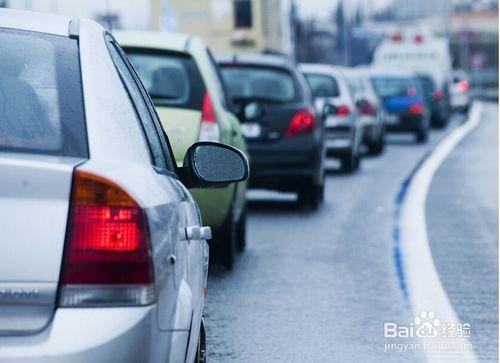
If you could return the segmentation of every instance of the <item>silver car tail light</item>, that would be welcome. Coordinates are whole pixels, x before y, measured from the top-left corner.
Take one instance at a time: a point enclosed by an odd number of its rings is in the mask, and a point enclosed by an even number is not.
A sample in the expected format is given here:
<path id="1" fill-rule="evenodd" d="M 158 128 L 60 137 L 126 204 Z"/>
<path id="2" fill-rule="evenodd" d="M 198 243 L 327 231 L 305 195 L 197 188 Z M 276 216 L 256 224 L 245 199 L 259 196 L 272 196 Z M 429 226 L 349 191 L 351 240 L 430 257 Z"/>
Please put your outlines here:
<path id="1" fill-rule="evenodd" d="M 61 286 L 59 304 L 65 307 L 96 306 L 111 306 L 146 305 L 154 302 L 154 274 L 151 257 L 151 246 L 146 216 L 144 211 L 136 201 L 123 189 L 112 181 L 84 171 L 75 171 L 74 174 L 66 241 L 61 277 Z"/>

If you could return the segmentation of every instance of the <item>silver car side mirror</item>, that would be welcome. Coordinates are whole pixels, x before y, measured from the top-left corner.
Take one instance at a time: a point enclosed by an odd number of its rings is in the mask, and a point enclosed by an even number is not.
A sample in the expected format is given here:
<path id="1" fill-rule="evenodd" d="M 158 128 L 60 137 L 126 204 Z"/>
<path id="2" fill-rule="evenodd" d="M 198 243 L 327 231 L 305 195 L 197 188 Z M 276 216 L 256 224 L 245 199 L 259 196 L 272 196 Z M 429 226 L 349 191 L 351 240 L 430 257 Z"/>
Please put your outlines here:
<path id="1" fill-rule="evenodd" d="M 219 186 L 223 186 L 232 183 L 243 181 L 247 179 L 249 174 L 249 165 L 246 157 L 240 150 L 224 144 L 212 142 L 200 142 L 192 145 L 187 151 L 180 173 L 181 179 L 187 188 L 199 188 Z"/>

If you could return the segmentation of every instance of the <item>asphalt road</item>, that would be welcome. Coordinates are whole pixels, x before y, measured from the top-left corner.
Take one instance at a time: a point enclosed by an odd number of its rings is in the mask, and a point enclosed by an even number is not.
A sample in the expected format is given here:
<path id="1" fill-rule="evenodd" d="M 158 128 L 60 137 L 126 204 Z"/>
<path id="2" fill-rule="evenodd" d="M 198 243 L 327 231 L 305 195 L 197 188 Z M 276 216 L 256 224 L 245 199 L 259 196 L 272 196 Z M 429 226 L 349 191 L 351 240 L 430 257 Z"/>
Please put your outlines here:
<path id="1" fill-rule="evenodd" d="M 461 322 L 471 324 L 471 341 L 479 362 L 498 362 L 498 316 L 498 107 L 484 104 L 482 122 L 453 152 L 441 166 L 433 180 L 426 204 L 426 210 L 429 239 L 434 261 L 445 290 Z"/>
<path id="2" fill-rule="evenodd" d="M 343 174 L 332 168 L 326 184 L 326 202 L 318 212 L 300 211 L 293 196 L 257 191 L 250 192 L 248 247 L 231 272 L 214 270 L 209 277 L 206 316 L 209 360 L 213 362 L 419 362 L 426 358 L 417 350 L 402 352 L 396 350 L 384 352 L 383 324 L 388 321 L 406 325 L 414 317 L 400 287 L 393 258 L 392 230 L 394 222 L 395 197 L 402 182 L 421 158 L 448 131 L 436 130 L 426 145 L 416 145 L 411 136 L 391 135 L 383 157 L 363 159 L 361 171 L 354 175 Z M 491 194 L 491 181 L 485 189 L 479 181 L 496 176 L 487 167 L 492 160 L 491 155 L 483 168 L 470 168 L 470 163 L 455 162 L 453 171 L 439 171 L 429 195 L 438 195 L 428 206 L 428 216 L 450 207 L 448 195 L 438 192 L 448 182 L 460 183 L 465 174 L 481 173 L 466 182 L 478 195 L 468 195 L 464 201 L 474 205 L 477 219 L 485 208 L 489 225 L 479 232 L 475 224 L 456 229 L 452 224 L 466 221 L 467 215 L 458 213 L 442 213 L 430 227 L 429 236 L 434 254 L 434 239 L 460 240 L 464 245 L 473 238 L 485 237 L 490 252 L 459 255 L 465 265 L 471 257 L 480 265 L 479 259 L 487 255 L 490 262 L 497 261 L 498 251 L 494 221 L 497 205 Z M 455 266 L 456 260 L 443 259 L 436 263 L 439 272 L 446 275 L 443 285 L 459 291 L 457 298 L 449 297 L 455 305 L 468 298 L 477 300 L 474 306 L 482 311 L 492 305 L 492 291 L 485 292 L 480 289 L 494 289 L 495 268 L 471 269 L 467 273 L 475 276 L 468 283 L 469 287 L 481 280 L 488 279 L 488 285 L 465 291 Z M 480 136 L 465 140 L 473 150 L 481 146 L 488 155 L 497 151 L 498 140 L 482 141 L 496 126 L 497 108 L 493 107 L 478 128 Z M 457 309 L 458 316 L 469 319 L 483 334 L 499 327 L 491 312 L 482 317 L 488 323 L 471 321 L 476 309 Z M 455 116 L 448 130 L 461 122 L 463 118 Z M 488 354 L 495 354 L 495 347 L 488 346 Z M 445 245 L 440 245 L 440 253 L 446 254 Z M 484 337 L 486 347 L 490 338 Z"/>

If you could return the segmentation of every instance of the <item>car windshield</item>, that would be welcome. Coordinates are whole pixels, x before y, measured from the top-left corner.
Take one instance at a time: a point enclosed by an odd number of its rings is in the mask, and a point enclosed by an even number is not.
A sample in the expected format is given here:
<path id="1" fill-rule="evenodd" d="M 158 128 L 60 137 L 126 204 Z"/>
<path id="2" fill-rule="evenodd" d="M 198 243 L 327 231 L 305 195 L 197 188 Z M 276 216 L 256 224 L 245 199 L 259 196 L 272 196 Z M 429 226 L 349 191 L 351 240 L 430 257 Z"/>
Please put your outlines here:
<path id="1" fill-rule="evenodd" d="M 336 79 L 328 75 L 312 73 L 305 73 L 304 75 L 313 95 L 314 98 L 339 97 L 340 93 L 338 83 Z"/>
<path id="2" fill-rule="evenodd" d="M 372 83 L 376 92 L 379 97 L 383 98 L 399 96 L 405 96 L 410 95 L 411 91 L 416 92 L 414 83 L 410 78 L 400 77 L 380 77 L 372 77 Z"/>
<path id="3" fill-rule="evenodd" d="M 156 106 L 163 106 L 201 110 L 205 86 L 195 61 L 191 56 L 182 53 L 159 51 L 146 49 L 130 48 L 125 47 L 124 49 Z"/>
<path id="4" fill-rule="evenodd" d="M 290 72 L 276 68 L 248 66 L 232 66 L 222 66 L 222 74 L 230 95 L 235 100 L 259 100 L 264 102 L 279 103 L 291 102 L 295 100 L 297 95 L 295 83 Z"/>
<path id="5" fill-rule="evenodd" d="M 23 31 L 0 29 L 0 151 L 20 152 L 66 156 L 87 156 L 87 142 L 84 119 L 82 91 L 80 77 L 78 48 L 77 41 L 66 37 Z"/>

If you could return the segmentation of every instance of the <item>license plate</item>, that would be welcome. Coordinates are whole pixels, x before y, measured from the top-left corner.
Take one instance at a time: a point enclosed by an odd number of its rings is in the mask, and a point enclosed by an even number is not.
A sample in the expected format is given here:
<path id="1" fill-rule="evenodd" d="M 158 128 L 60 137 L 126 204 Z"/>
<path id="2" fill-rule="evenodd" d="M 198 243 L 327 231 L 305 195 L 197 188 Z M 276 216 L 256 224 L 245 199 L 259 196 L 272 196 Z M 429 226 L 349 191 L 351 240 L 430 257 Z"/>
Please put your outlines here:
<path id="1" fill-rule="evenodd" d="M 388 114 L 386 117 L 385 122 L 386 120 L 386 124 L 392 125 L 400 123 L 399 122 L 399 116 L 391 114 Z"/>
<path id="2" fill-rule="evenodd" d="M 261 134 L 261 127 L 259 124 L 255 123 L 245 123 L 241 125 L 241 130 L 243 135 L 247 138 L 256 138 L 260 136 Z"/>

